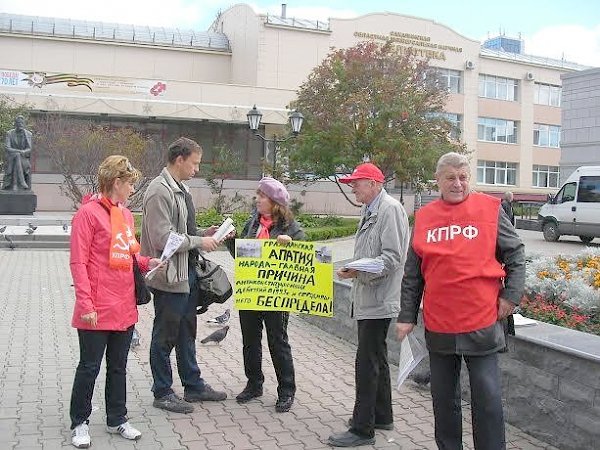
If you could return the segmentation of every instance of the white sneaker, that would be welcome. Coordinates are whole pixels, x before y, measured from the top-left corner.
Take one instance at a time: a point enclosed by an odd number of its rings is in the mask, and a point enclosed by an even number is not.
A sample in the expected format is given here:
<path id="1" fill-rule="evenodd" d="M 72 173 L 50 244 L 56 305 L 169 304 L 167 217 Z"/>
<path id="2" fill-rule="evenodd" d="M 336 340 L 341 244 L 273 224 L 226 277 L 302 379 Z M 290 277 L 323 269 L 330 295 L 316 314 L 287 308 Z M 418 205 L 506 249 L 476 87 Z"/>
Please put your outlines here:
<path id="1" fill-rule="evenodd" d="M 120 425 L 115 427 L 107 426 L 107 431 L 112 434 L 119 434 L 126 439 L 131 440 L 136 440 L 140 439 L 142 435 L 140 431 L 131 426 L 128 421 Z"/>
<path id="2" fill-rule="evenodd" d="M 82 423 L 74 428 L 72 431 L 72 445 L 77 448 L 89 448 L 91 444 L 91 439 L 89 433 L 89 427 L 86 423 Z"/>

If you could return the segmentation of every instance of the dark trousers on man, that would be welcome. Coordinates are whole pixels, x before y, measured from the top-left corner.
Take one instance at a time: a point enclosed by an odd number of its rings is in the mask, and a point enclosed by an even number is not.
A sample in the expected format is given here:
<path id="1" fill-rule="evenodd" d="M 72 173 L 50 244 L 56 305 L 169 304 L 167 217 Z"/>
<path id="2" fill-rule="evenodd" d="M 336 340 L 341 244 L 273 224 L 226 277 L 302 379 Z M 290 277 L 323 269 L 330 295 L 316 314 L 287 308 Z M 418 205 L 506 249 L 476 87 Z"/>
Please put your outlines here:
<path id="1" fill-rule="evenodd" d="M 358 345 L 355 363 L 356 396 L 353 414 L 353 425 L 350 431 L 361 436 L 374 437 L 374 424 L 393 424 L 393 415 L 391 399 L 391 383 L 386 340 L 391 319 L 386 319 L 372 319 L 358 320 Z"/>
<path id="2" fill-rule="evenodd" d="M 497 353 L 483 356 L 462 356 L 465 360 L 469 374 L 471 394 L 472 422 L 475 450 L 502 450 L 506 448 L 505 439 L 505 431 L 502 406 L 500 374 Z M 462 449 L 462 421 L 460 380 L 461 364 L 461 355 L 449 355 L 430 352 L 431 386 L 435 420 L 435 439 L 440 450 L 457 450 Z"/>
<path id="3" fill-rule="evenodd" d="M 248 380 L 248 385 L 257 389 L 261 389 L 264 381 L 264 376 L 262 370 L 262 346 L 261 341 L 262 337 L 263 323 L 266 329 L 268 344 L 278 382 L 278 394 L 279 398 L 294 396 L 296 391 L 294 366 L 291 350 L 288 339 L 287 328 L 290 313 L 275 311 L 250 311 L 240 310 L 239 315 L 243 341 L 243 354 L 245 373 Z"/>
<path id="4" fill-rule="evenodd" d="M 193 295 L 185 293 L 174 293 L 157 290 L 153 290 L 155 315 L 150 348 L 150 364 L 154 382 L 152 388 L 155 399 L 173 393 L 172 384 L 173 380 L 172 375 L 170 356 L 171 352 L 175 348 L 178 372 L 185 392 L 200 392 L 204 389 L 205 383 L 201 376 L 201 372 L 197 363 L 196 354 L 197 317 L 196 313 L 197 299 Z M 197 275 L 195 270 L 190 270 L 189 275 L 190 287 L 194 287 L 197 281 Z"/>
<path id="5" fill-rule="evenodd" d="M 107 426 L 116 427 L 127 421 L 126 396 L 126 372 L 127 358 L 133 330 L 133 326 L 124 331 L 78 330 L 78 334 L 80 350 L 80 360 L 76 370 L 71 396 L 70 407 L 71 429 L 87 421 L 92 411 L 92 398 L 96 379 L 99 373 L 103 356 L 106 349 L 106 372 L 105 397 L 107 420 Z"/>

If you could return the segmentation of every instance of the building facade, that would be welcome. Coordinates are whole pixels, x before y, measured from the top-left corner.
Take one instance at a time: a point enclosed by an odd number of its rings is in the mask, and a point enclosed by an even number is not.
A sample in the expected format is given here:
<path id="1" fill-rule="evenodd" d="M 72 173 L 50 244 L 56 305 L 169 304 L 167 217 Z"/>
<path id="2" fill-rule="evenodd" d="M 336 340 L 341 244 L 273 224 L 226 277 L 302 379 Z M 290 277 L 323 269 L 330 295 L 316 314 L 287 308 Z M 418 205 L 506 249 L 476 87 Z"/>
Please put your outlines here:
<path id="1" fill-rule="evenodd" d="M 478 43 L 435 21 L 392 13 L 374 13 L 351 19 L 332 19 L 322 22 L 278 16 L 257 15 L 250 6 L 239 4 L 221 13 L 207 32 L 182 33 L 178 30 L 28 17 L 0 14 L 0 51 L 3 56 L 0 72 L 0 92 L 31 105 L 36 112 L 57 111 L 118 126 L 130 125 L 166 141 L 182 134 L 199 140 L 205 149 L 204 161 L 209 164 L 216 147 L 229 144 L 245 162 L 244 169 L 227 188 L 251 194 L 261 173 L 261 158 L 269 158 L 269 149 L 247 130 L 246 113 L 255 104 L 263 113 L 264 134 L 280 133 L 287 120 L 287 106 L 295 97 L 295 91 L 332 48 L 347 48 L 363 40 L 388 41 L 428 59 L 447 83 L 451 95 L 446 106 L 447 118 L 456 124 L 471 154 L 476 190 L 498 193 L 511 189 L 518 198 L 543 198 L 558 187 L 561 121 L 561 75 L 585 68 L 573 63 L 484 48 Z M 292 195 L 305 203 L 305 209 L 321 213 L 355 213 L 328 182 L 308 187 L 291 187 Z M 41 150 L 36 158 L 34 184 L 40 209 L 55 210 L 69 207 L 57 194 L 59 179 Z M 191 183 L 200 205 L 206 204 L 205 186 L 200 178 Z"/>
<path id="2" fill-rule="evenodd" d="M 562 112 L 562 126 L 560 172 L 561 183 L 565 181 L 572 172 L 580 166 L 589 165 L 600 166 L 600 68 L 595 68 L 578 72 L 565 74 L 561 77 L 563 83 L 561 108 Z"/>

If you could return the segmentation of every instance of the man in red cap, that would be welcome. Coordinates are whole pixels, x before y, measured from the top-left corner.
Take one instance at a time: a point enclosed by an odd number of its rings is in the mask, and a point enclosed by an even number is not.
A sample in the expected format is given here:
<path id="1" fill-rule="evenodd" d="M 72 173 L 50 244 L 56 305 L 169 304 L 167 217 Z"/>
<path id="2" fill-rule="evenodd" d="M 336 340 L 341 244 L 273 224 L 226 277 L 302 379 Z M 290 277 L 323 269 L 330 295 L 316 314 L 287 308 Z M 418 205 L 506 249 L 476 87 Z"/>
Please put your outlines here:
<path id="1" fill-rule="evenodd" d="M 356 167 L 352 174 L 339 180 L 351 187 L 357 201 L 363 204 L 362 216 L 355 239 L 354 258 L 374 258 L 382 261 L 384 267 L 381 273 L 375 274 L 352 270 L 342 269 L 337 272 L 339 279 L 352 279 L 352 315 L 358 322 L 358 344 L 355 369 L 356 396 L 353 415 L 348 424 L 348 431 L 330 436 L 329 445 L 341 447 L 353 447 L 375 443 L 374 429 L 393 429 L 393 418 L 390 373 L 387 357 L 386 339 L 391 319 L 397 317 L 400 310 L 400 291 L 409 240 L 409 227 L 407 215 L 402 205 L 383 189 L 384 175 L 378 167 L 370 163 L 364 163 Z"/>

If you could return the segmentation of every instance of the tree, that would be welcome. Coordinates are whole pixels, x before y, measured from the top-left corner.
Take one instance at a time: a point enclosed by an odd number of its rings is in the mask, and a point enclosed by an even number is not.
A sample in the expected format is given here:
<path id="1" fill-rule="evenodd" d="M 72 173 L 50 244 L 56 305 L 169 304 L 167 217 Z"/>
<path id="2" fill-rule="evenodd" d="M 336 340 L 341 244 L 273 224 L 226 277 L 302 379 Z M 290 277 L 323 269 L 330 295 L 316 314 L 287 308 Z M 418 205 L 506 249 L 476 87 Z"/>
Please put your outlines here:
<path id="1" fill-rule="evenodd" d="M 160 171 L 164 164 L 164 152 L 160 143 L 154 141 L 135 130 L 128 128 L 110 129 L 88 121 L 77 120 L 59 113 L 43 115 L 36 120 L 35 129 L 40 148 L 47 153 L 56 169 L 64 178 L 60 191 L 73 202 L 73 207 L 77 208 L 85 194 L 98 192 L 97 170 L 100 164 L 108 155 L 119 154 L 127 157 L 133 166 L 142 172 L 142 177 L 136 185 L 135 190 L 129 201 L 131 209 L 140 208 L 147 185 Z"/>
<path id="2" fill-rule="evenodd" d="M 12 98 L 4 94 L 0 94 L 0 147 L 4 150 L 4 140 L 7 132 L 14 127 L 14 121 L 16 116 L 23 115 L 27 122 L 28 114 L 28 105 L 18 103 Z M 0 172 L 2 171 L 4 162 L 4 151 L 0 153 Z"/>
<path id="3" fill-rule="evenodd" d="M 229 196 L 223 193 L 225 181 L 233 176 L 242 170 L 243 164 L 239 154 L 228 147 L 224 145 L 216 148 L 216 154 L 212 163 L 206 168 L 205 178 L 212 194 L 215 195 L 212 206 L 218 214 L 233 212 L 245 206 L 246 202 L 243 196 L 236 192 L 233 196 Z"/>
<path id="4" fill-rule="evenodd" d="M 402 182 L 418 182 L 432 177 L 436 161 L 444 153 L 450 151 L 464 152 L 464 146 L 450 139 L 451 124 L 441 116 L 449 93 L 425 60 L 419 59 L 409 51 L 402 51 L 392 43 L 380 44 L 368 41 L 347 49 L 335 50 L 314 70 L 300 87 L 297 99 L 292 105 L 305 115 L 304 129 L 297 139 L 284 147 L 289 159 L 291 177 L 297 180 L 301 178 L 313 180 L 325 179 L 335 182 L 343 193 L 337 174 L 350 172 L 360 162 L 368 160 L 381 167 L 387 179 L 397 178 Z"/>

